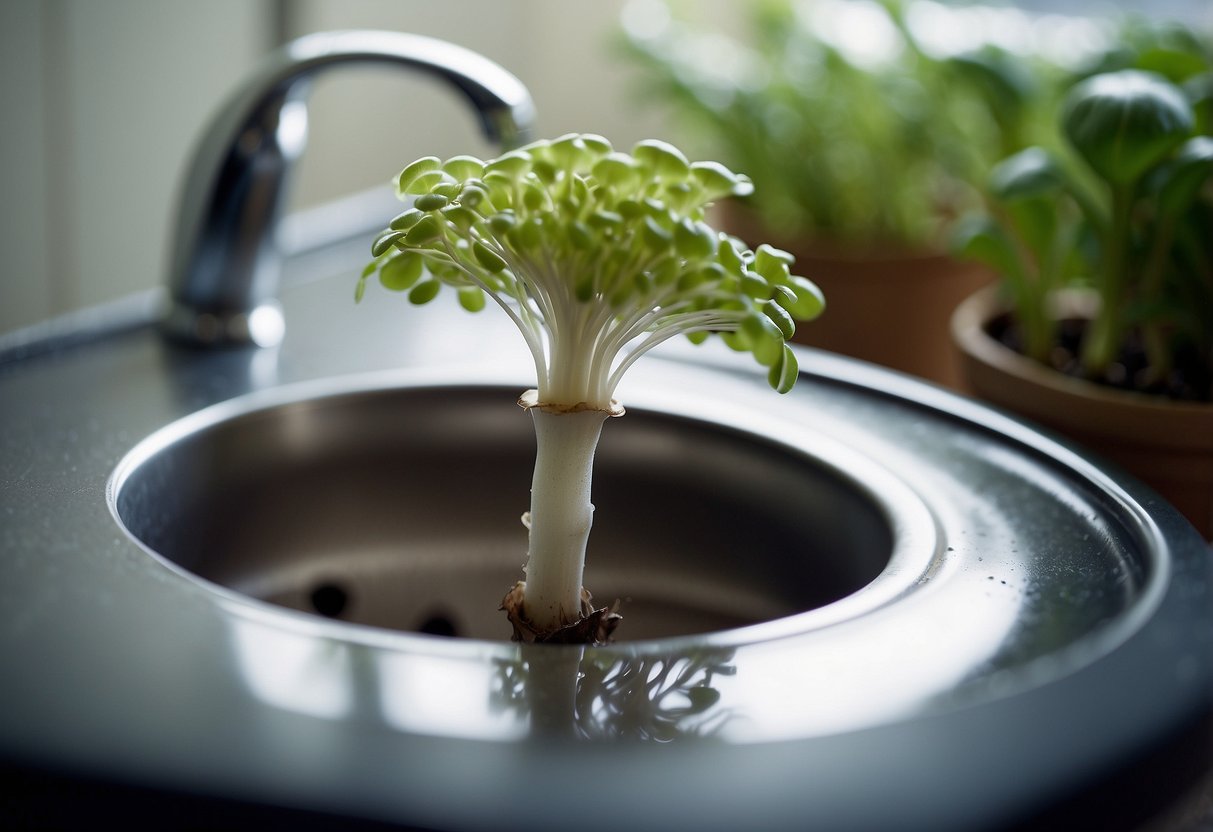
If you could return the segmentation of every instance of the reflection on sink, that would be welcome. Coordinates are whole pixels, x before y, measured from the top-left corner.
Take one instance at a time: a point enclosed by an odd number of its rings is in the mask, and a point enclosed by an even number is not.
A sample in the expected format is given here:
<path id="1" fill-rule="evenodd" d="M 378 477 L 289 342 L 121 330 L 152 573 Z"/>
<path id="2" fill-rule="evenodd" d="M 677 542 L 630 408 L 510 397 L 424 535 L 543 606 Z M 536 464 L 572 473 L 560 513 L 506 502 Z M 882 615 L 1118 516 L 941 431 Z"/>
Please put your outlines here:
<path id="1" fill-rule="evenodd" d="M 500 640 L 510 631 L 497 606 L 506 589 L 522 576 L 527 534 L 518 519 L 526 504 L 535 446 L 530 421 L 504 387 L 376 389 L 269 404 L 227 403 L 160 432 L 132 451 L 111 483 L 111 502 L 120 521 L 145 547 L 194 576 L 273 604 L 379 627 Z M 595 476 L 596 525 L 590 544 L 587 584 L 601 602 L 620 601 L 628 640 L 721 630 L 803 612 L 845 597 L 873 581 L 889 563 L 894 546 L 888 507 L 835 466 L 766 438 L 670 414 L 635 409 L 605 430 Z"/>

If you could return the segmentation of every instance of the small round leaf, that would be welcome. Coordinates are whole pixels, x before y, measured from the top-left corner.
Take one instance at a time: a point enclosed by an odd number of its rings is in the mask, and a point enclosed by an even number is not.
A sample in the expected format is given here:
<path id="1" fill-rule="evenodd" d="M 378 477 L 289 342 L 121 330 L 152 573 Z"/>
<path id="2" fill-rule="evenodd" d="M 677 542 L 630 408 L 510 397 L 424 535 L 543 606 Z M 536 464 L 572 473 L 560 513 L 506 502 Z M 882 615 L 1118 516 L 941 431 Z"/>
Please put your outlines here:
<path id="1" fill-rule="evenodd" d="M 457 155 L 443 162 L 442 169 L 456 180 L 465 180 L 482 176 L 486 167 L 483 161 L 476 157 L 468 155 Z"/>
<path id="2" fill-rule="evenodd" d="M 429 156 L 419 159 L 406 166 L 397 177 L 396 184 L 397 192 L 401 194 L 427 192 L 427 187 L 417 191 L 409 190 L 421 175 L 440 170 L 441 162 L 437 157 Z"/>
<path id="3" fill-rule="evenodd" d="M 423 305 L 431 301 L 438 295 L 442 284 L 436 280 L 427 280 L 414 286 L 408 295 L 409 302 L 415 305 Z"/>
<path id="4" fill-rule="evenodd" d="M 461 307 L 467 311 L 472 312 L 478 312 L 484 309 L 486 302 L 486 298 L 484 293 L 479 287 L 473 286 L 466 286 L 460 288 L 457 292 L 458 301 Z"/>
<path id="5" fill-rule="evenodd" d="M 384 264 L 379 273 L 379 281 L 386 289 L 399 292 L 408 290 L 420 279 L 423 269 L 422 257 L 414 251 L 401 253 Z"/>
<path id="6" fill-rule="evenodd" d="M 789 345 L 783 343 L 780 359 L 769 368 L 768 381 L 771 387 L 781 394 L 789 392 L 794 386 L 798 376 L 798 363 L 795 353 Z"/>

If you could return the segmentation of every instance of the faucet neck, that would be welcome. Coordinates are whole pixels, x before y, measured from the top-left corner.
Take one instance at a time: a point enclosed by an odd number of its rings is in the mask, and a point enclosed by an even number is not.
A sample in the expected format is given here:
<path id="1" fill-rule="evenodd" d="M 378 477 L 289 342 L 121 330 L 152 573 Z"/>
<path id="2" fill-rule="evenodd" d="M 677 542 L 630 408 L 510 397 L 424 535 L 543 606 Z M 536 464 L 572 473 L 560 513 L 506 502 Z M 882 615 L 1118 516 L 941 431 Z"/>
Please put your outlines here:
<path id="1" fill-rule="evenodd" d="M 370 31 L 321 32 L 297 39 L 271 55 L 211 121 L 195 150 L 181 194 L 170 264 L 169 291 L 170 303 L 164 326 L 173 337 L 201 345 L 244 344 L 271 346 L 280 340 L 285 328 L 277 299 L 282 264 L 274 233 L 283 210 L 291 168 L 306 147 L 307 129 L 306 97 L 311 79 L 331 67 L 355 63 L 385 64 L 437 76 L 461 91 L 479 115 L 480 124 L 489 139 L 509 148 L 528 139 L 535 109 L 525 86 L 514 76 L 479 54 L 436 39 L 401 33 Z"/>

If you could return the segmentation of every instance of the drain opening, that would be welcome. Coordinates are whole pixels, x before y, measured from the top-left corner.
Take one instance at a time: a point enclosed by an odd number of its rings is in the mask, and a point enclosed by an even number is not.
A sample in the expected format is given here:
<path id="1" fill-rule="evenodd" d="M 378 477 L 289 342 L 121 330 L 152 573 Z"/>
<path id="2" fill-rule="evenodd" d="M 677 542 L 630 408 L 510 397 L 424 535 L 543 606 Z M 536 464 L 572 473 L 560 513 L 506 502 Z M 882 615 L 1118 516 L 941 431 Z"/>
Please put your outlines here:
<path id="1" fill-rule="evenodd" d="M 433 613 L 424 619 L 417 627 L 418 632 L 432 635 L 454 637 L 459 635 L 459 629 L 452 618 L 444 613 Z"/>
<path id="2" fill-rule="evenodd" d="M 324 583 L 314 588 L 309 596 L 313 608 L 318 614 L 330 618 L 338 618 L 347 608 L 350 600 L 349 593 L 342 587 L 335 583 Z"/>

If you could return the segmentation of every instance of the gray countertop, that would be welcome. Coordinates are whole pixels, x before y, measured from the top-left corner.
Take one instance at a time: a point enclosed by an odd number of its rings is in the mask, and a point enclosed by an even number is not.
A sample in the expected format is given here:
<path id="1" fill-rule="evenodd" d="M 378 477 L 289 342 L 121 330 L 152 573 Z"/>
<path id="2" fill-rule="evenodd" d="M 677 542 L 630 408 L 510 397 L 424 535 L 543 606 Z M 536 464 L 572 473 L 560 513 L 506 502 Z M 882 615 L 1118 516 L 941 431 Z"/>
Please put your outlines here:
<path id="1" fill-rule="evenodd" d="M 517 723 L 433 723 L 421 729 L 377 699 L 387 668 L 404 655 L 416 679 L 438 679 L 444 662 L 473 670 L 472 690 L 491 684 L 482 670 L 496 660 L 547 661 L 506 642 L 444 641 L 334 624 L 236 597 L 170 569 L 123 533 L 111 514 L 105 490 L 116 465 L 143 437 L 198 410 L 241 396 L 274 396 L 312 383 L 381 387 L 452 375 L 528 387 L 528 356 L 501 315 L 471 319 L 448 304 L 415 311 L 400 298 L 351 299 L 364 242 L 297 256 L 283 300 L 289 329 L 274 350 L 201 352 L 169 344 L 134 313 L 116 333 L 0 363 L 0 757 L 17 767 L 352 818 L 444 828 L 482 828 L 499 816 L 544 827 L 554 811 L 587 814 L 583 826 L 605 828 L 611 806 L 627 800 L 640 811 L 634 825 L 733 828 L 762 800 L 770 829 L 815 820 L 833 828 L 986 828 L 1036 812 L 1206 713 L 1213 696 L 1213 602 L 1208 551 L 1174 511 L 1135 483 L 1108 476 L 1080 455 L 974 403 L 885 371 L 805 349 L 802 382 L 787 399 L 764 399 L 762 372 L 723 349 L 673 346 L 639 364 L 621 392 L 625 401 L 660 409 L 674 384 L 710 390 L 778 425 L 814 422 L 826 442 L 857 448 L 918 490 L 931 513 L 928 563 L 908 604 L 937 609 L 952 592 L 959 599 L 945 616 L 927 611 L 914 619 L 959 646 L 972 621 L 995 627 L 979 653 L 943 675 L 948 689 L 934 690 L 889 648 L 884 668 L 837 672 L 857 686 L 883 685 L 885 708 L 848 722 L 823 719 L 815 708 L 845 709 L 845 686 L 831 692 L 821 634 L 759 633 L 723 640 L 736 674 L 720 684 L 721 700 L 739 716 L 720 738 L 662 746 L 634 742 L 566 743 L 517 734 Z M 1056 515 L 1034 530 L 999 526 L 1023 499 Z M 683 644 L 618 647 L 620 661 L 652 654 L 673 661 L 688 648 Z M 321 694 L 337 675 L 352 693 L 343 709 L 325 712 Z M 1069 586 L 1101 595 L 1085 603 L 1047 591 L 1064 572 Z M 322 653 L 310 672 L 281 658 L 302 650 Z M 496 720 L 485 701 L 475 700 L 465 714 Z M 531 793 L 536 777 L 556 794 L 539 803 Z M 976 560 L 982 547 L 1007 555 L 997 563 Z M 259 665 L 296 677 L 263 681 Z M 1015 568 L 1022 583 L 1002 591 Z M 153 296 L 127 307 L 150 310 Z"/>

